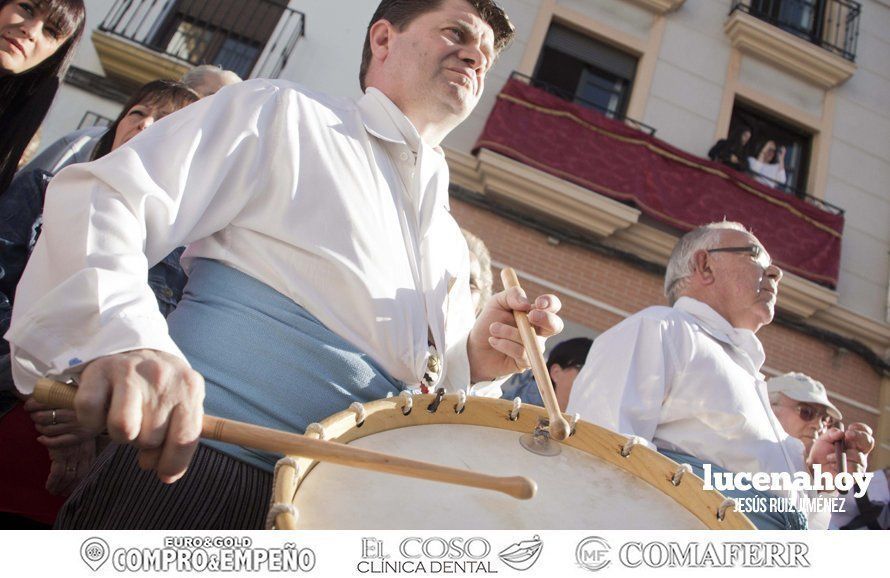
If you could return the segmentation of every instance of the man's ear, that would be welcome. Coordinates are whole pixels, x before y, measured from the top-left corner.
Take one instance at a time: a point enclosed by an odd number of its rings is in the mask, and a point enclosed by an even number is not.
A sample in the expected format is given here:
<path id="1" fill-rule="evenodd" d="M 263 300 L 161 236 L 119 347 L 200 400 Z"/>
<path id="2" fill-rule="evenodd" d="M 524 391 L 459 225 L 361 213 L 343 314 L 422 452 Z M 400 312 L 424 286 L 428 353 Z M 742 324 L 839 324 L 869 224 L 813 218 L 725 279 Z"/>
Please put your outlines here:
<path id="1" fill-rule="evenodd" d="M 710 254 L 704 250 L 698 250 L 693 257 L 693 263 L 694 267 L 693 276 L 698 277 L 702 285 L 709 285 L 713 283 L 715 279 Z"/>
<path id="2" fill-rule="evenodd" d="M 384 62 L 388 56 L 391 48 L 391 43 L 396 31 L 395 27 L 387 20 L 381 19 L 375 22 L 369 30 L 369 38 L 372 55 L 372 59 Z"/>

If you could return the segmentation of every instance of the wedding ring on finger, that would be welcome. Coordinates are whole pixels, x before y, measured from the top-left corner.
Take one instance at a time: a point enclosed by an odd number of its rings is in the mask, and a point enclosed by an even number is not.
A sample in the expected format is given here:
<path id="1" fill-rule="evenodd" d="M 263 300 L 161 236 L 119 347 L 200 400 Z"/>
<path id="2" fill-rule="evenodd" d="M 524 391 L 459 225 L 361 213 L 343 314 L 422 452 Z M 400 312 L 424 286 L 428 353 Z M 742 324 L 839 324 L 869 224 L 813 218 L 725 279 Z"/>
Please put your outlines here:
<path id="1" fill-rule="evenodd" d="M 57 414 L 55 409 L 51 410 L 51 425 L 55 426 L 56 424 L 57 426 Z"/>

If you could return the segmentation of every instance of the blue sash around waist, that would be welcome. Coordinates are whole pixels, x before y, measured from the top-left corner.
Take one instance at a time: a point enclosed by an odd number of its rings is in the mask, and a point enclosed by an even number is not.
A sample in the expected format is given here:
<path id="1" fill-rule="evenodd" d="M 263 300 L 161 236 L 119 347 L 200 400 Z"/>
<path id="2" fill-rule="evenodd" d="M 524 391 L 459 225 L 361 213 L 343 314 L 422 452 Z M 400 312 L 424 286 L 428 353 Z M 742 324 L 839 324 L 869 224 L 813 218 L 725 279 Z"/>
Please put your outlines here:
<path id="1" fill-rule="evenodd" d="M 205 413 L 280 430 L 303 433 L 308 425 L 347 408 L 353 401 L 366 402 L 386 397 L 388 393 L 398 394 L 406 385 L 387 374 L 373 359 L 327 328 L 295 302 L 254 278 L 213 260 L 199 259 L 193 263 L 182 301 L 168 319 L 171 335 L 194 369 L 203 375 L 206 383 Z M 271 472 L 279 456 L 218 442 L 202 442 L 250 464 Z"/>

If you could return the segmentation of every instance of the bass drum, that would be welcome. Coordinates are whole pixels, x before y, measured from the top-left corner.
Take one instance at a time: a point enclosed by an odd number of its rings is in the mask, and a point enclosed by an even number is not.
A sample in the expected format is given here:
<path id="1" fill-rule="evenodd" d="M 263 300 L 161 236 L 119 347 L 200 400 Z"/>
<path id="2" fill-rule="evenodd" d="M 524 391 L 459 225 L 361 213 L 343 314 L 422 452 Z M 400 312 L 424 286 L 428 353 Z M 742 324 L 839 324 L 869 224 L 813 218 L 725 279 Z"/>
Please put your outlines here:
<path id="1" fill-rule="evenodd" d="M 295 457 L 285 457 L 276 468 L 269 525 L 282 529 L 727 529 L 755 529 L 744 515 L 735 511 L 719 492 L 703 489 L 703 481 L 672 460 L 641 445 L 634 445 L 624 436 L 583 421 L 575 423 L 572 435 L 558 444 L 561 451 L 554 457 L 529 452 L 520 442 L 522 435 L 532 432 L 546 413 L 543 408 L 490 398 L 467 398 L 462 394 L 448 394 L 435 403 L 436 395 L 399 396 L 352 407 L 308 428 L 308 435 L 408 458 L 502 476 L 525 475 L 538 484 L 538 492 L 531 500 L 519 500 L 498 492 L 386 474 Z"/>

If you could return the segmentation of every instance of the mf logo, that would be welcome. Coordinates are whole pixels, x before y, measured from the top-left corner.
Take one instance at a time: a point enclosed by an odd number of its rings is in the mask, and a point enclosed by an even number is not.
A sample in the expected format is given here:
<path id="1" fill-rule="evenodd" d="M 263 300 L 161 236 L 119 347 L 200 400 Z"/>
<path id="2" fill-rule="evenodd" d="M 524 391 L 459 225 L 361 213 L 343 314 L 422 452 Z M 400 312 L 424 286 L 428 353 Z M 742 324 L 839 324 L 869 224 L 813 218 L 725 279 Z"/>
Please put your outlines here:
<path id="1" fill-rule="evenodd" d="M 579 565 L 584 568 L 591 571 L 597 571 L 602 569 L 609 565 L 611 561 L 608 557 L 611 548 L 606 540 L 599 537 L 593 536 L 584 539 L 578 545 L 576 549 L 576 560 Z"/>

